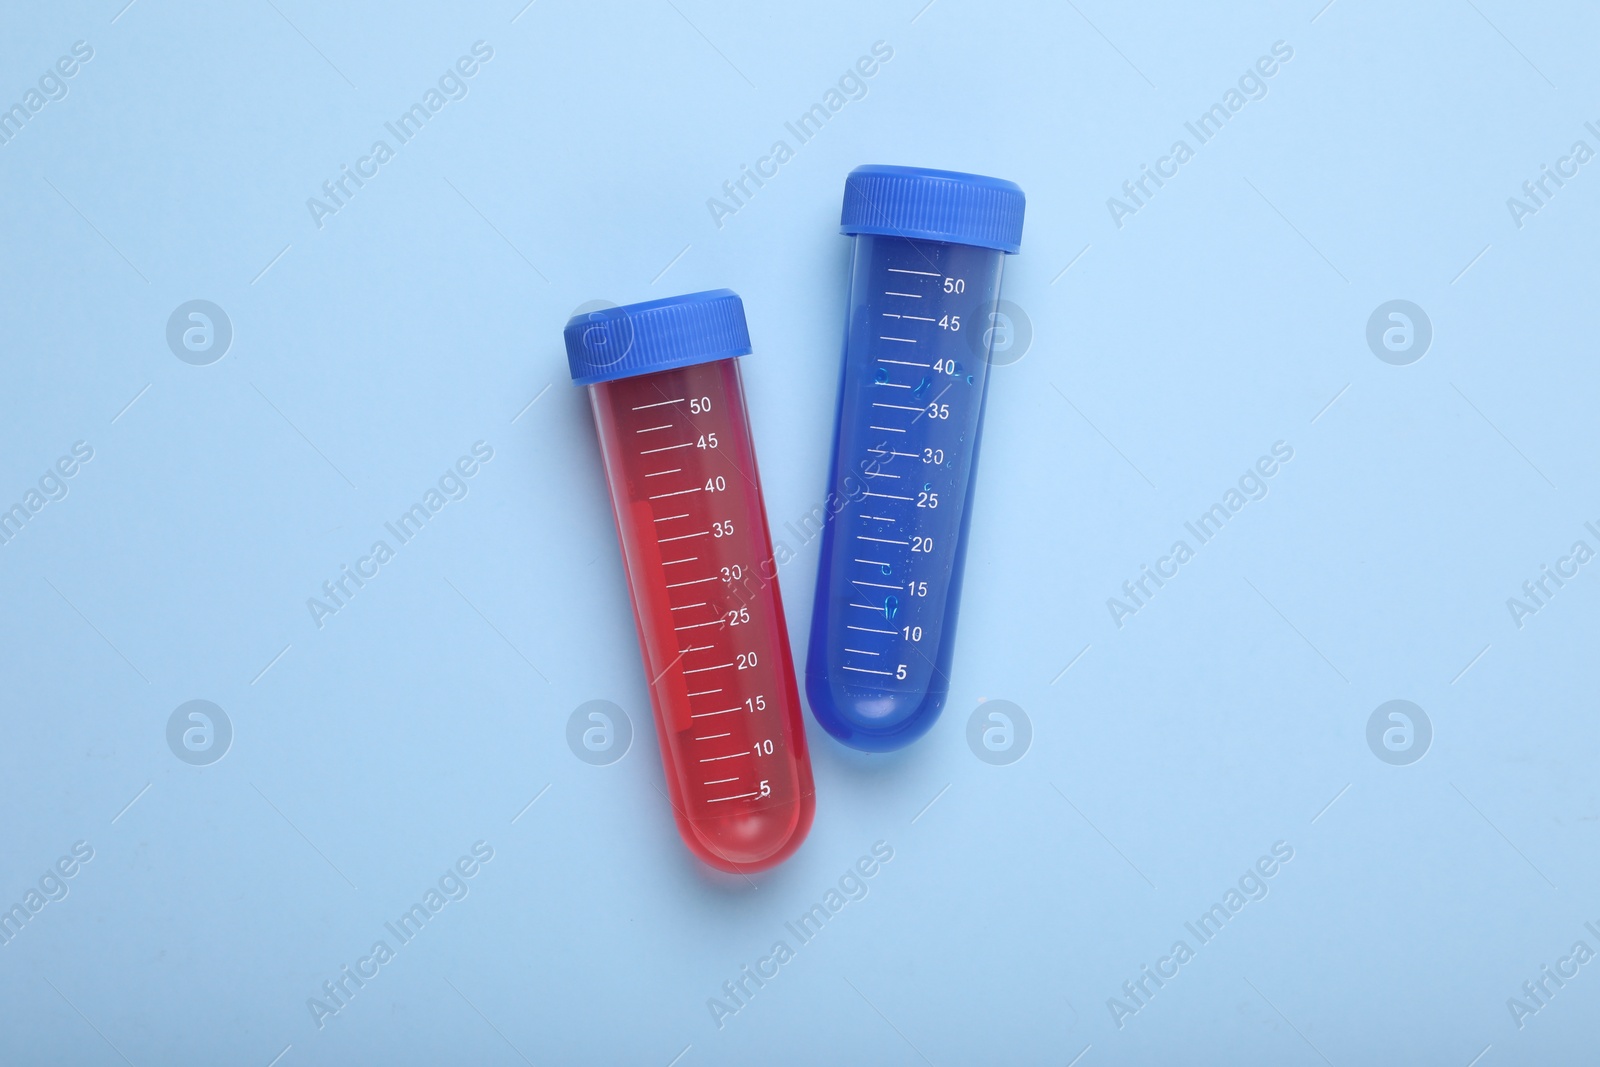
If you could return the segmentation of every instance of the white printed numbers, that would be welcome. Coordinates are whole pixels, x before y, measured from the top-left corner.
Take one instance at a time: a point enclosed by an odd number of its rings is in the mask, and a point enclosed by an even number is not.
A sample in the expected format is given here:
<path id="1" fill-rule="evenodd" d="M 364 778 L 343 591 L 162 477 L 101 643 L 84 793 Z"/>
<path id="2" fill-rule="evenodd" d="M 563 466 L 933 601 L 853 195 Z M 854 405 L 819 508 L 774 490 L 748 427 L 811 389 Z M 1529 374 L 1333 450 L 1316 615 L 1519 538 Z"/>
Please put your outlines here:
<path id="1" fill-rule="evenodd" d="M 717 435 L 713 432 L 701 435 L 698 439 L 697 447 L 701 449 L 716 449 L 718 445 Z"/>
<path id="2" fill-rule="evenodd" d="M 741 607 L 725 611 L 724 618 L 729 627 L 744 625 L 750 623 L 750 616 L 748 607 Z"/>
<path id="3" fill-rule="evenodd" d="M 739 563 L 721 567 L 721 577 L 724 582 L 736 581 L 742 577 L 742 567 Z"/>
<path id="4" fill-rule="evenodd" d="M 716 476 L 708 479 L 704 487 L 705 492 L 722 492 L 726 490 L 726 482 L 723 476 Z"/>
<path id="5" fill-rule="evenodd" d="M 772 739 L 763 739 L 756 742 L 753 751 L 754 755 L 771 755 L 774 750 L 774 745 Z"/>
<path id="6" fill-rule="evenodd" d="M 771 793 L 771 787 L 768 780 L 762 780 L 759 784 L 759 792 L 761 797 L 768 797 Z"/>
<path id="7" fill-rule="evenodd" d="M 923 635 L 923 630 L 921 626 L 912 626 L 902 627 L 902 636 L 908 641 L 915 643 L 920 642 Z"/>
<path id="8" fill-rule="evenodd" d="M 943 280 L 943 288 L 945 293 L 950 294 L 959 294 L 964 292 L 965 288 L 965 284 L 964 279 L 953 277 L 945 277 Z"/>
<path id="9" fill-rule="evenodd" d="M 928 596 L 928 583 L 925 581 L 913 581 L 907 584 L 908 595 L 915 597 L 920 597 L 924 598 Z"/>
<path id="10" fill-rule="evenodd" d="M 920 508 L 936 509 L 939 505 L 938 493 L 931 491 L 919 491 L 916 506 Z"/>
<path id="11" fill-rule="evenodd" d="M 943 329 L 953 332 L 959 331 L 961 327 L 959 315 L 947 314 L 941 317 L 938 324 Z"/>
<path id="12" fill-rule="evenodd" d="M 927 553 L 933 551 L 934 543 L 934 539 L 930 536 L 914 536 L 911 549 L 912 553 Z"/>
<path id="13" fill-rule="evenodd" d="M 711 402 L 709 397 L 698 397 L 689 400 L 691 413 L 697 414 L 706 413 L 711 410 Z"/>
<path id="14" fill-rule="evenodd" d="M 752 697 L 747 698 L 744 702 L 748 711 L 752 713 L 766 709 L 766 704 L 764 694 L 758 694 Z"/>
<path id="15" fill-rule="evenodd" d="M 757 666 L 758 662 L 758 656 L 754 651 L 749 653 L 740 653 L 737 657 L 737 669 L 741 671 L 751 669 Z"/>
<path id="16" fill-rule="evenodd" d="M 922 454 L 922 460 L 925 464 L 942 465 L 944 462 L 944 451 L 941 449 L 931 448 L 924 448 Z"/>
<path id="17" fill-rule="evenodd" d="M 896 680 L 905 680 L 908 675 L 908 670 L 907 665 L 902 663 L 897 665 L 895 676 Z"/>
<path id="18" fill-rule="evenodd" d="M 719 539 L 732 536 L 735 528 L 732 520 L 724 520 L 713 523 L 713 527 L 712 532 L 714 537 Z"/>
<path id="19" fill-rule="evenodd" d="M 931 402 L 927 405 L 926 414 L 931 418 L 937 420 L 945 420 L 949 419 L 950 415 L 949 405 L 944 403 Z"/>

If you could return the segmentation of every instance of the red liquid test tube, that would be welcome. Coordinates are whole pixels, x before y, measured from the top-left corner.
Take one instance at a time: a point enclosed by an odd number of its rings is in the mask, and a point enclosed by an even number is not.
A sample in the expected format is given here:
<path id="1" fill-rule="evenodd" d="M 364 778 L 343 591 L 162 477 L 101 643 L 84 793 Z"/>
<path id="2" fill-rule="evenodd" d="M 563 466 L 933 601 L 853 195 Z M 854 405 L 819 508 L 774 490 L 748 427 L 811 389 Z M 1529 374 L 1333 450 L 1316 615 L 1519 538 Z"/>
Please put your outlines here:
<path id="1" fill-rule="evenodd" d="M 573 380 L 589 389 L 675 818 L 682 838 L 697 858 L 722 871 L 749 872 L 773 866 L 795 852 L 808 832 L 814 815 L 814 790 L 803 720 L 737 358 L 752 352 L 741 299 L 724 289 L 581 314 L 569 320 L 564 333 Z"/>

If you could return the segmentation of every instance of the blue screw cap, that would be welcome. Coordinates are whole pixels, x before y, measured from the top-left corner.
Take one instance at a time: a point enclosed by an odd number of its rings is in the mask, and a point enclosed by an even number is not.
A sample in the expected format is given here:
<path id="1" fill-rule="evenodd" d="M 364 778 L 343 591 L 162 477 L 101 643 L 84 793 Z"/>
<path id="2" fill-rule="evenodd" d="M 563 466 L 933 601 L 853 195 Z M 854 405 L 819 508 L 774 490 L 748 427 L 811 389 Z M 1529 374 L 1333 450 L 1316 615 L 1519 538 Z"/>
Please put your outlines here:
<path id="1" fill-rule="evenodd" d="M 1018 185 L 1001 179 L 959 172 L 886 165 L 859 166 L 847 176 L 841 221 L 842 234 L 870 234 L 952 242 L 1015 253 L 1019 251 L 1026 196 Z"/>
<path id="2" fill-rule="evenodd" d="M 600 310 L 572 317 L 565 326 L 564 336 L 573 383 L 587 385 L 750 354 L 752 348 L 741 298 L 730 289 L 719 289 Z"/>

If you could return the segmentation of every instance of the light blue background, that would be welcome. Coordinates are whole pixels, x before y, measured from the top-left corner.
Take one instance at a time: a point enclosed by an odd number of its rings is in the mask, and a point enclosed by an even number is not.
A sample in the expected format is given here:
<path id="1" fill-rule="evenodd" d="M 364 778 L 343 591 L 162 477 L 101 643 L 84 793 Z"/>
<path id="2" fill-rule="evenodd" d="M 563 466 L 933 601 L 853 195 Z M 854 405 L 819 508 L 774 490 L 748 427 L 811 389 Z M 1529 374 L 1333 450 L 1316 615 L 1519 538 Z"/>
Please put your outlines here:
<path id="1" fill-rule="evenodd" d="M 1519 1030 L 1505 1003 L 1600 921 L 1594 635 L 1600 580 L 1591 563 L 1519 631 L 1505 603 L 1600 519 L 1593 305 L 1599 163 L 1591 163 L 1519 230 L 1505 202 L 1600 120 L 1594 13 L 1581 5 L 1478 0 L 1212 5 L 825 3 L 777 6 L 674 0 L 407 5 L 108 3 L 9 4 L 0 38 L 0 103 L 10 106 L 78 39 L 95 57 L 0 152 L 4 342 L 0 496 L 8 507 L 79 439 L 95 457 L 0 553 L 0 903 L 10 906 L 77 840 L 96 855 L 0 954 L 0 1059 L 8 1063 L 811 1063 L 1482 1063 L 1574 1062 L 1593 1046 L 1600 964 L 1592 962 Z M 708 876 L 675 837 L 585 398 L 566 383 L 559 328 L 574 308 L 730 285 L 744 295 L 757 350 L 744 367 L 770 517 L 778 531 L 817 504 L 826 477 L 848 244 L 835 233 L 844 173 L 864 161 L 967 169 L 1016 180 L 1030 197 L 1022 254 L 1008 261 L 1004 294 L 1032 320 L 1032 349 L 994 375 L 951 704 L 930 736 L 902 754 L 860 758 L 811 729 L 818 798 L 816 829 L 792 862 L 749 881 Z M 1280 439 L 1295 459 L 1121 630 L 1104 603 Z M 304 604 L 480 439 L 495 459 L 321 630 Z M 1295 58 L 1135 216 L 1115 227 L 1105 203 L 1280 39 Z M 479 839 L 495 859 L 320 1030 L 306 1004 Z M 895 858 L 720 1031 L 705 1005 L 879 840 Z M 1278 840 L 1295 858 L 1121 1030 L 1106 1005 Z M 479 39 L 495 57 L 320 230 L 305 205 Z M 894 58 L 721 229 L 705 206 L 880 39 Z M 620 763 L 585 766 L 565 746 L 567 716 L 597 697 L 626 708 L 637 736 Z M 980 699 L 1014 700 L 1033 722 L 1032 750 L 1010 767 L 980 763 L 964 738 Z M 167 716 L 196 697 L 224 707 L 236 734 L 221 762 L 192 768 L 167 749 Z M 1367 716 L 1394 697 L 1422 705 L 1436 734 L 1420 763 L 1390 767 L 1366 746 Z M 1391 367 L 1366 348 L 1366 318 L 1393 297 L 1423 306 L 1435 337 L 1420 363 Z M 164 342 L 168 314 L 195 297 L 223 306 L 236 336 L 220 362 L 188 366 Z M 815 541 L 781 575 L 797 651 L 808 626 Z"/>

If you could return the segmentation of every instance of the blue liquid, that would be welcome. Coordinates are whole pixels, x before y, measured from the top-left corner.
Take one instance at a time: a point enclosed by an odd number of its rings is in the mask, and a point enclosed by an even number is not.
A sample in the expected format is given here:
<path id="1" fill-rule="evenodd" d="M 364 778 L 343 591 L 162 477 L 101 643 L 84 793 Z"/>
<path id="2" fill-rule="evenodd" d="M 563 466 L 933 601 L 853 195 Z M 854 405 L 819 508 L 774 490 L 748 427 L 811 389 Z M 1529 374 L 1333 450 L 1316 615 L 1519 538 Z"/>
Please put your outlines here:
<path id="1" fill-rule="evenodd" d="M 908 744 L 931 728 L 947 699 L 982 417 L 989 371 L 990 323 L 998 302 L 1003 252 L 961 244 L 862 234 L 854 237 L 849 319 L 805 683 L 812 714 L 833 737 L 857 749 L 885 752 Z"/>

